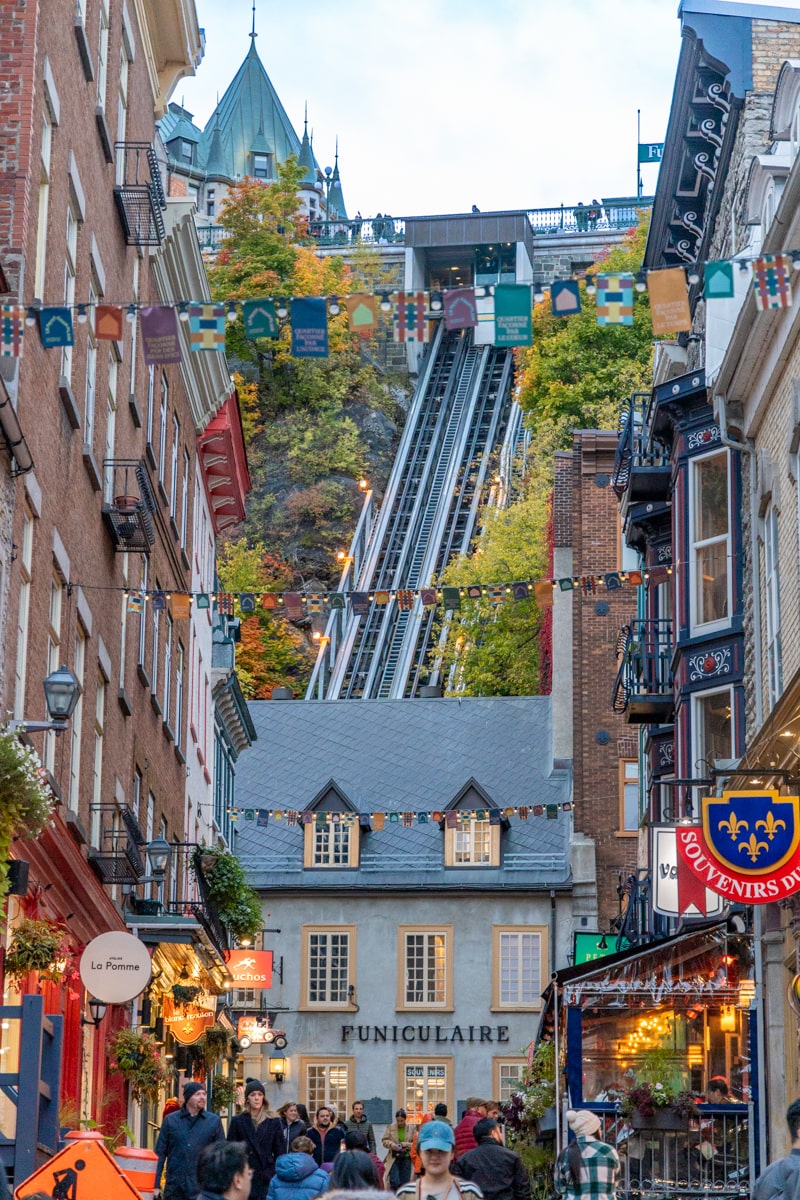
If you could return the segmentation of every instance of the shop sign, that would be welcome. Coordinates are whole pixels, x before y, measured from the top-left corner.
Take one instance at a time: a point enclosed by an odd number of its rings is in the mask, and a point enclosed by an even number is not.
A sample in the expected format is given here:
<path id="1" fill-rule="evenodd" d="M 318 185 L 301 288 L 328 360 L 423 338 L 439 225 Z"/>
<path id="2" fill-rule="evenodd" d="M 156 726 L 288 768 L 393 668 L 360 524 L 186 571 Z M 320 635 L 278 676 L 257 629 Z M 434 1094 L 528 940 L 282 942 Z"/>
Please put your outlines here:
<path id="1" fill-rule="evenodd" d="M 410 1025 L 341 1025 L 341 1039 L 343 1043 L 357 1040 L 361 1042 L 397 1042 L 468 1043 L 509 1043 L 509 1027 L 505 1025 L 455 1026 Z"/>
<path id="2" fill-rule="evenodd" d="M 164 1022 L 175 1039 L 183 1045 L 191 1045 L 198 1041 L 205 1031 L 215 1023 L 215 1013 L 210 1010 L 201 1009 L 188 1005 L 180 1012 L 175 1012 L 170 1016 L 165 1015 Z"/>
<path id="3" fill-rule="evenodd" d="M 263 1018 L 252 1016 L 243 1016 L 238 1019 L 237 1028 L 237 1038 L 241 1042 L 243 1038 L 249 1039 L 248 1044 L 267 1044 L 286 1038 L 283 1030 L 273 1029 L 269 1021 Z M 284 1039 L 283 1045 L 287 1044 Z"/>
<path id="4" fill-rule="evenodd" d="M 618 940 L 617 935 L 613 933 L 578 931 L 574 933 L 574 947 L 573 960 L 574 966 L 590 962 L 629 948 L 629 942 L 623 938 L 621 945 L 617 944 Z"/>
<path id="5" fill-rule="evenodd" d="M 800 798 L 767 791 L 724 792 L 721 797 L 707 796 L 701 799 L 700 825 L 675 827 L 679 860 L 679 886 L 687 880 L 680 897 L 702 904 L 702 893 L 706 887 L 729 899 L 746 903 L 767 903 L 800 892 Z"/>
<path id="6" fill-rule="evenodd" d="M 242 989 L 266 990 L 271 988 L 272 981 L 273 951 L 260 951 L 238 950 L 230 953 L 227 959 L 227 966 L 233 978 L 233 986 Z"/>
<path id="7" fill-rule="evenodd" d="M 653 908 L 658 914 L 674 917 L 711 917 L 721 915 L 726 905 L 724 898 L 709 888 L 703 888 L 702 908 L 698 906 L 697 899 L 687 901 L 685 883 L 682 874 L 679 882 L 679 868 L 675 825 L 653 827 L 652 853 L 651 857 L 653 876 Z M 689 887 L 690 895 L 694 896 L 697 889 L 693 875 Z"/>
<path id="8" fill-rule="evenodd" d="M 115 931 L 102 934 L 92 940 L 86 947 L 81 956 L 79 967 L 82 982 L 91 996 L 107 1004 L 125 1003 L 140 995 L 149 983 L 152 970 L 150 955 L 146 946 L 135 936 L 126 932 Z"/>

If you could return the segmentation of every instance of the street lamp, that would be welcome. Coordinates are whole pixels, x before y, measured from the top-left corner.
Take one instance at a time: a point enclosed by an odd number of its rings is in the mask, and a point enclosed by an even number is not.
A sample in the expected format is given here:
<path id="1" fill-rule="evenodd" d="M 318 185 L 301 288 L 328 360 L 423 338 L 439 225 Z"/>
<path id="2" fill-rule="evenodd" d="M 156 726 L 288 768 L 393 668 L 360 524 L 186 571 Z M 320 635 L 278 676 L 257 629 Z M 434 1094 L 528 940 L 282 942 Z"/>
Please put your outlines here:
<path id="1" fill-rule="evenodd" d="M 69 719 L 73 713 L 80 695 L 80 683 L 72 671 L 67 666 L 63 665 L 47 676 L 43 682 L 46 705 L 50 721 L 35 721 L 21 720 L 9 722 L 9 729 L 25 732 L 37 732 L 52 731 L 58 736 L 66 727 Z"/>
<path id="2" fill-rule="evenodd" d="M 98 999 L 91 997 L 88 1003 L 91 1015 L 88 1019 L 82 1013 L 81 1020 L 81 1026 L 90 1026 L 98 1028 L 106 1013 L 107 1009 L 107 1004 Z"/>
<path id="3" fill-rule="evenodd" d="M 271 1056 L 268 1061 L 268 1072 L 274 1079 L 276 1083 L 282 1083 L 287 1069 L 287 1059 L 283 1056 Z"/>
<path id="4" fill-rule="evenodd" d="M 139 882 L 163 882 L 167 872 L 171 855 L 171 844 L 163 837 L 158 837 L 149 842 L 146 848 L 146 853 L 151 874 L 151 878 L 139 880 Z"/>

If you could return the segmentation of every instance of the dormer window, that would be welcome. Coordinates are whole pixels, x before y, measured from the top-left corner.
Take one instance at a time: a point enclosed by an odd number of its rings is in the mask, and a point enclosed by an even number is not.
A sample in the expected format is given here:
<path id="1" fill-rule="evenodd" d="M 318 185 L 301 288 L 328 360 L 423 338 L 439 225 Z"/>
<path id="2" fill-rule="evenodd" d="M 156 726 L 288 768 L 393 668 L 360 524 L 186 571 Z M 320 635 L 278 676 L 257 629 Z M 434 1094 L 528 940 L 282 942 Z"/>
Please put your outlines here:
<path id="1" fill-rule="evenodd" d="M 252 153 L 252 169 L 253 177 L 259 179 L 271 179 L 270 155 L 259 153 Z"/>
<path id="2" fill-rule="evenodd" d="M 470 819 L 467 823 L 456 826 L 453 830 L 453 865 L 490 865 L 492 857 L 491 852 L 491 828 L 488 818 L 482 819 Z"/>
<path id="3" fill-rule="evenodd" d="M 314 799 L 303 814 L 304 824 L 304 869 L 358 869 L 361 831 L 359 815 L 348 798 L 334 782 L 330 781 Z"/>
<path id="4" fill-rule="evenodd" d="M 185 139 L 181 139 L 180 144 L 180 157 L 182 162 L 190 167 L 193 163 L 194 147 L 192 142 Z"/>
<path id="5" fill-rule="evenodd" d="M 350 860 L 351 847 L 355 839 L 351 838 L 352 826 L 344 824 L 340 821 L 333 823 L 328 820 L 325 825 L 313 824 L 313 866 L 336 867 L 346 867 L 351 865 Z"/>
<path id="6" fill-rule="evenodd" d="M 445 852 L 445 866 L 449 868 L 496 867 L 500 866 L 500 850 L 501 830 L 507 822 L 498 810 L 494 801 L 475 780 L 470 780 L 449 805 L 444 816 Z"/>

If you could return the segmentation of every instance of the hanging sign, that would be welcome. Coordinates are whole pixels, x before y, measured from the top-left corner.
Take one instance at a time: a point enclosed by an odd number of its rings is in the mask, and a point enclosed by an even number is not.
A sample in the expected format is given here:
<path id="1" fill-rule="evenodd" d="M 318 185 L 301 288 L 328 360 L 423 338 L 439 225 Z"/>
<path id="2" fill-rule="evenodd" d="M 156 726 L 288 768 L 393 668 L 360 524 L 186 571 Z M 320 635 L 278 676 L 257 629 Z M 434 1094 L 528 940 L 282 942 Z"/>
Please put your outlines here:
<path id="1" fill-rule="evenodd" d="M 233 978 L 233 986 L 239 988 L 247 988 L 257 990 L 265 990 L 271 988 L 272 981 L 273 955 L 272 951 L 235 950 L 231 952 L 227 959 L 227 967 Z"/>
<path id="2" fill-rule="evenodd" d="M 664 147 L 664 143 L 638 143 L 638 161 L 640 164 L 657 162 L 660 163 L 662 159 Z"/>
<path id="3" fill-rule="evenodd" d="M 652 834 L 653 909 L 660 914 L 673 917 L 714 917 L 720 915 L 727 906 L 724 898 L 702 884 L 678 857 L 675 825 L 653 826 Z M 688 878 L 688 899 L 687 894 L 687 874 Z"/>
<path id="4" fill-rule="evenodd" d="M 183 1006 L 178 1010 L 168 1004 L 165 998 L 164 1011 L 164 1023 L 177 1041 L 184 1045 L 190 1045 L 196 1043 L 206 1030 L 215 1024 L 216 1017 L 214 1011 L 201 1008 L 192 1004 Z"/>
<path id="5" fill-rule="evenodd" d="M 126 932 L 115 931 L 102 934 L 92 940 L 86 947 L 81 956 L 79 967 L 82 982 L 91 996 L 107 1004 L 125 1003 L 140 995 L 150 981 L 152 966 L 150 955 L 146 946 L 135 936 Z"/>
<path id="6" fill-rule="evenodd" d="M 800 892 L 800 796 L 784 796 L 768 791 L 725 792 L 721 797 L 707 796 L 701 799 L 701 824 L 675 827 L 679 858 L 695 878 L 723 897 L 747 903 L 766 903 Z"/>

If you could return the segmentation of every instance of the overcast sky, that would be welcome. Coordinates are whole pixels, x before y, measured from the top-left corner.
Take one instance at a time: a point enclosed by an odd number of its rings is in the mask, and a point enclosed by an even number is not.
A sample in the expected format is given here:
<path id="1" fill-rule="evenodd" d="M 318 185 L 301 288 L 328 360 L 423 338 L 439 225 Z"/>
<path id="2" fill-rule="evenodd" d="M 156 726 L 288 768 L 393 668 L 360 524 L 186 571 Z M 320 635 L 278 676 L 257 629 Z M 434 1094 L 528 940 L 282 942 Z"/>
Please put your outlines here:
<path id="1" fill-rule="evenodd" d="M 256 0 L 257 51 L 299 137 L 306 103 L 318 164 L 332 165 L 337 134 L 342 185 L 349 216 L 389 212 L 394 216 L 469 211 L 474 203 L 483 211 L 544 207 L 636 193 L 637 108 L 641 109 L 642 142 L 664 140 L 680 45 L 677 0 L 402 0 L 303 0 L 295 4 Z M 248 51 L 253 0 L 196 0 L 201 25 L 206 31 L 206 53 L 195 78 L 180 81 L 175 94 L 203 126 Z M 655 189 L 657 166 L 642 167 L 645 195 Z"/>

